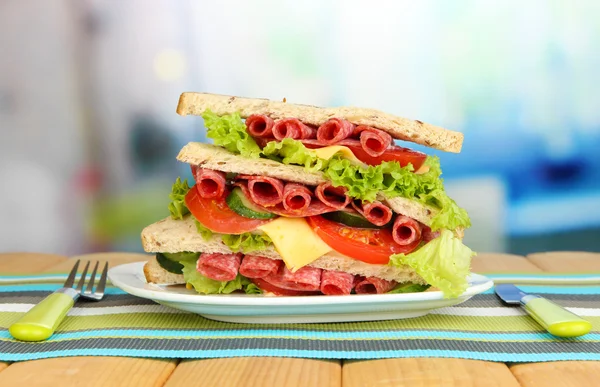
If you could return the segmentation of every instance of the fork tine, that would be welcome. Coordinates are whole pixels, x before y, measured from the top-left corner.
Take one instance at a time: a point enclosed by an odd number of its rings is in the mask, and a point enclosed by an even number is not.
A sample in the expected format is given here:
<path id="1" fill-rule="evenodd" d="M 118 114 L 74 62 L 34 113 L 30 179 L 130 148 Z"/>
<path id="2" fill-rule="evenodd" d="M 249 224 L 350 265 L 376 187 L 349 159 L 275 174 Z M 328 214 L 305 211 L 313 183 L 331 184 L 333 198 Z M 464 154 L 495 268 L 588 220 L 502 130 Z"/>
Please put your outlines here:
<path id="1" fill-rule="evenodd" d="M 62 287 L 69 288 L 73 286 L 77 271 L 79 266 L 80 260 L 78 259 L 72 269 L 66 281 Z"/>
<path id="2" fill-rule="evenodd" d="M 95 294 L 99 295 L 100 297 L 103 296 L 105 289 L 107 279 L 108 263 L 109 262 L 106 262 L 103 269 Z"/>
<path id="3" fill-rule="evenodd" d="M 84 293 L 90 294 L 92 293 L 93 285 L 94 287 L 96 273 L 99 265 L 99 261 L 96 261 L 96 263 L 93 269 L 90 280 L 86 288 Z"/>
<path id="4" fill-rule="evenodd" d="M 76 289 L 81 294 L 83 287 L 86 277 L 88 268 L 89 268 L 90 261 L 87 261 L 87 262 L 82 273 Z"/>

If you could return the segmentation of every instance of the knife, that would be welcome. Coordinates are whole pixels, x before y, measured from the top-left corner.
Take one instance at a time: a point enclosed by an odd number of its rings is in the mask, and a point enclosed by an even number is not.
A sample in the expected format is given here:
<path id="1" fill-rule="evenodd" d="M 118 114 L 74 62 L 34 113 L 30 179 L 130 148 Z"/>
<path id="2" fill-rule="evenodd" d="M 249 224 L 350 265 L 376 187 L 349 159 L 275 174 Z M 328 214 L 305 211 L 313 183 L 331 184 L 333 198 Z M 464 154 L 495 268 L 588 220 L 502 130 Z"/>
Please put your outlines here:
<path id="1" fill-rule="evenodd" d="M 592 327 L 590 322 L 568 311 L 562 307 L 546 299 L 536 295 L 531 295 L 523 292 L 517 287 L 511 284 L 499 284 L 495 286 L 495 293 L 507 304 L 520 304 L 530 316 L 550 333 L 555 336 L 562 337 L 576 337 L 584 335 L 590 332 Z"/>

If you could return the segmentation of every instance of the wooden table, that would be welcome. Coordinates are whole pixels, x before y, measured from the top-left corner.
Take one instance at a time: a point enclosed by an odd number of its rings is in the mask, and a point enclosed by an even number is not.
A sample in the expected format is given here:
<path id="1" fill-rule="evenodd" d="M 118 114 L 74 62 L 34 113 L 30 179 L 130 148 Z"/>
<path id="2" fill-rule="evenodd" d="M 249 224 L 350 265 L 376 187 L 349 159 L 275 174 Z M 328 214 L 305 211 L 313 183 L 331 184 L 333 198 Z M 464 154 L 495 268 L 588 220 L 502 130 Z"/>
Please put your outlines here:
<path id="1" fill-rule="evenodd" d="M 21 362 L 9 364 L 0 362 L 0 386 L 165 386 L 169 387 L 214 386 L 288 387 L 299 386 L 344 386 L 348 387 L 369 386 L 404 386 L 411 387 L 434 386 L 590 386 L 600 385 L 600 362 L 580 361 L 516 364 L 506 364 L 472 360 L 435 358 L 411 359 L 391 359 L 356 361 L 322 360 L 285 358 L 243 358 L 184 360 L 107 357 L 69 357 Z M 474 260 L 473 271 L 480 273 L 600 272 L 600 253 L 576 253 L 557 252 L 533 254 L 526 257 L 503 254 L 481 254 Z M 0 273 L 23 273 L 68 272 L 72 266 L 74 258 L 106 260 L 112 265 L 145 260 L 146 255 L 121 253 L 97 254 L 69 258 L 55 255 L 24 253 L 0 254 Z"/>

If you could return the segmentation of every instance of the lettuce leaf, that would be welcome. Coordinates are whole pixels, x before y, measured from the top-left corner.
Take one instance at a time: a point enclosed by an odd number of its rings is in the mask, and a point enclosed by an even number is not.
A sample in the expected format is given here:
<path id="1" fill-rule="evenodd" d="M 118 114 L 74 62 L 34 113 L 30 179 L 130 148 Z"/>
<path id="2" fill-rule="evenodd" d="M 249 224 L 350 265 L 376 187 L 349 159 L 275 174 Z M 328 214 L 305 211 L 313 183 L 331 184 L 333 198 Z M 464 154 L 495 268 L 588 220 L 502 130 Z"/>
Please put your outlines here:
<path id="1" fill-rule="evenodd" d="M 259 235 L 248 233 L 244 233 L 239 235 L 221 234 L 221 238 L 224 244 L 228 246 L 232 251 L 236 252 L 240 251 L 244 253 L 247 253 L 255 251 L 265 250 L 272 242 L 270 238 L 266 235 Z"/>
<path id="2" fill-rule="evenodd" d="M 213 231 L 212 231 L 203 225 L 196 219 L 194 219 L 198 233 L 200 233 L 202 237 L 205 241 L 209 241 L 212 237 L 213 233 Z"/>
<path id="3" fill-rule="evenodd" d="M 206 110 L 202 115 L 204 120 L 204 124 L 207 129 L 207 137 L 212 138 L 215 144 L 223 147 L 229 151 L 250 158 L 260 158 L 261 150 L 253 138 L 247 133 L 245 124 L 237 113 L 228 115 L 218 116 L 210 110 Z"/>
<path id="4" fill-rule="evenodd" d="M 248 279 L 238 274 L 238 276 L 232 281 L 218 281 L 210 279 L 204 276 L 196 270 L 196 262 L 184 261 L 179 262 L 183 265 L 182 273 L 183 272 L 184 279 L 188 284 L 192 285 L 197 292 L 205 294 L 228 294 L 234 291 L 242 289 L 244 284 L 243 282 L 249 282 Z"/>
<path id="5" fill-rule="evenodd" d="M 262 150 L 262 154 L 268 158 L 274 159 L 287 165 L 291 164 L 296 165 L 304 166 L 307 171 L 313 172 L 323 170 L 327 164 L 328 161 L 317 157 L 314 152 L 308 149 L 299 141 L 289 138 L 284 138 L 281 142 L 273 141 L 269 142 Z"/>
<path id="6" fill-rule="evenodd" d="M 218 281 L 210 279 L 204 276 L 196 270 L 196 261 L 182 261 L 180 262 L 183 266 L 182 272 L 186 283 L 192 286 L 197 292 L 205 294 L 228 294 L 238 290 L 242 290 L 247 294 L 261 294 L 262 292 L 260 288 L 259 288 L 247 278 L 239 274 L 237 276 L 233 281 Z"/>
<path id="7" fill-rule="evenodd" d="M 171 201 L 168 206 L 172 219 L 183 219 L 184 216 L 190 212 L 185 203 L 185 197 L 190 189 L 186 178 L 182 183 L 180 178 L 178 177 L 172 187 L 172 191 L 169 197 Z"/>
<path id="8" fill-rule="evenodd" d="M 395 254 L 390 257 L 390 265 L 398 266 L 405 265 L 409 266 L 429 284 L 442 290 L 446 298 L 453 298 L 458 296 L 464 292 L 468 286 L 467 277 L 470 273 L 470 262 L 475 253 L 465 245 L 448 230 L 442 230 L 441 235 L 413 252 L 408 254 Z"/>
<path id="9" fill-rule="evenodd" d="M 399 284 L 387 293 L 389 294 L 393 294 L 410 293 L 422 292 L 426 290 L 431 286 L 429 285 L 425 285 L 413 283 L 403 283 Z"/>

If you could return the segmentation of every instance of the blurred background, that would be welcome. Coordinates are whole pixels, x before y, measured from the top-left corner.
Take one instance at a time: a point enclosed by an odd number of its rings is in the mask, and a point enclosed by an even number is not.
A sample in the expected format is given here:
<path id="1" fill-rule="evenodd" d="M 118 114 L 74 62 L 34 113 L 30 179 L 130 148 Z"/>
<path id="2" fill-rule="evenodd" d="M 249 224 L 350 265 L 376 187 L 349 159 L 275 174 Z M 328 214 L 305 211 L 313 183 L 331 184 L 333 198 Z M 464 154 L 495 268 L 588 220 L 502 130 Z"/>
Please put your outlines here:
<path id="1" fill-rule="evenodd" d="M 35 251 L 66 254 L 113 250 L 141 251 L 139 234 L 143 227 L 166 216 L 170 186 L 177 176 L 191 178 L 188 167 L 174 160 L 178 151 L 186 142 L 205 140 L 201 117 L 179 117 L 174 110 L 182 91 L 203 91 L 328 106 L 349 105 L 371 107 L 463 132 L 466 137 L 461 155 L 426 150 L 440 156 L 448 192 L 471 213 L 473 224 L 464 241 L 476 250 L 523 254 L 551 250 L 600 250 L 600 1 L 483 1 L 479 0 L 433 1 L 318 1 L 0 0 L 0 251 Z"/>

